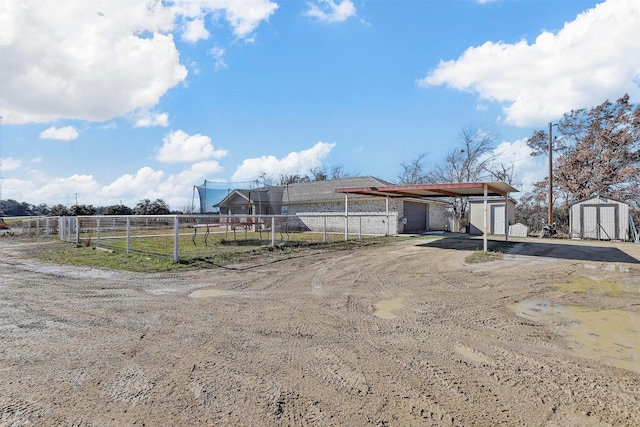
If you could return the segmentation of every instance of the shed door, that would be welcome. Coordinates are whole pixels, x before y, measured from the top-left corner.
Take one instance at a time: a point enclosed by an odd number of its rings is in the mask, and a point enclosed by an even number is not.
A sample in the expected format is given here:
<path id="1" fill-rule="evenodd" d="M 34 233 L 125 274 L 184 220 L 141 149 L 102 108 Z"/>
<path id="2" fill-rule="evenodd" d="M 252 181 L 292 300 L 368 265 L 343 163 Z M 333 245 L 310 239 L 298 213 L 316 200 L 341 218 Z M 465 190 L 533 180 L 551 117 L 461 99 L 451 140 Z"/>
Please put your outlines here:
<path id="1" fill-rule="evenodd" d="M 600 240 L 613 240 L 618 239 L 617 233 L 616 220 L 616 210 L 615 206 L 601 206 L 599 214 L 600 214 Z"/>
<path id="2" fill-rule="evenodd" d="M 597 213 L 598 209 L 597 205 L 584 205 L 582 208 L 582 213 L 581 232 L 582 238 L 589 239 L 598 239 L 598 228 Z"/>
<path id="3" fill-rule="evenodd" d="M 491 234 L 496 234 L 500 235 L 505 233 L 505 205 L 491 205 L 491 219 L 492 217 L 491 226 Z"/>
<path id="4" fill-rule="evenodd" d="M 610 204 L 603 204 L 599 205 L 583 205 L 581 208 L 581 234 L 582 238 L 603 240 L 615 240 L 620 239 L 617 232 L 618 228 L 617 220 L 618 212 L 618 206 Z"/>
<path id="5" fill-rule="evenodd" d="M 427 231 L 428 229 L 427 223 L 428 213 L 428 206 L 427 204 L 411 202 L 406 202 L 404 208 L 404 213 L 407 223 L 404 228 L 404 232 L 414 232 Z"/>

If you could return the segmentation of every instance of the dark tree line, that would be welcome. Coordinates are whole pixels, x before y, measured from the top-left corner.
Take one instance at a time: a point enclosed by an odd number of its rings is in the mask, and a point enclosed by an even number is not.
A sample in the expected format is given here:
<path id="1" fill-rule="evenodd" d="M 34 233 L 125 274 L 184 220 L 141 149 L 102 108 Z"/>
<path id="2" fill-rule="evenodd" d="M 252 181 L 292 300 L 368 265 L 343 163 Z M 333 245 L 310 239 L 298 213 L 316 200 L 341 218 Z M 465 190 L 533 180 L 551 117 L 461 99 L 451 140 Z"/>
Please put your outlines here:
<path id="1" fill-rule="evenodd" d="M 105 215 L 164 215 L 173 213 L 168 206 L 162 199 L 158 199 L 153 202 L 147 198 L 138 202 L 135 208 L 131 208 L 122 204 L 96 208 L 92 205 L 73 205 L 69 207 L 61 204 L 56 205 L 47 210 L 47 215 L 52 216 L 89 216 L 98 214 Z"/>

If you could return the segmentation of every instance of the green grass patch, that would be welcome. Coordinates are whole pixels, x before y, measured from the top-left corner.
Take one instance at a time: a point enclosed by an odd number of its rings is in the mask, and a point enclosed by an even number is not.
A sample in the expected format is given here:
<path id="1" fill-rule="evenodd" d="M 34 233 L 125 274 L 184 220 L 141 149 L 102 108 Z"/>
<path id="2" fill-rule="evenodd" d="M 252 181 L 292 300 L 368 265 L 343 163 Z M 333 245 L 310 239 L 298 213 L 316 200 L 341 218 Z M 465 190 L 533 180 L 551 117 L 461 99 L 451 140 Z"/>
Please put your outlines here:
<path id="1" fill-rule="evenodd" d="M 324 243 L 316 241 L 299 240 L 277 241 L 274 247 L 259 239 L 249 240 L 225 241 L 224 239 L 210 240 L 207 246 L 203 244 L 195 245 L 189 238 L 181 238 L 179 248 L 179 263 L 173 263 L 173 237 L 162 236 L 152 238 L 132 239 L 130 253 L 126 254 L 126 241 L 118 239 L 109 241 L 100 248 L 95 248 L 90 239 L 85 237 L 79 244 L 59 241 L 53 238 L 45 240 L 30 246 L 28 255 L 51 264 L 83 266 L 96 268 L 115 269 L 139 272 L 157 272 L 216 267 L 231 268 L 247 268 L 328 250 L 347 250 L 377 245 L 382 245 L 405 239 L 401 237 L 373 237 L 345 241 L 339 240 Z"/>
<path id="2" fill-rule="evenodd" d="M 489 251 L 485 253 L 484 251 L 476 251 L 470 255 L 465 258 L 465 262 L 471 264 L 488 262 L 502 259 L 504 254 L 501 252 L 497 252 Z"/>
<path id="3" fill-rule="evenodd" d="M 480 263 L 494 261 L 498 260 L 503 259 L 505 252 L 510 248 L 514 246 L 514 243 L 510 242 L 500 241 L 491 241 L 487 252 L 481 251 L 477 251 L 466 257 L 465 260 L 468 263 Z"/>

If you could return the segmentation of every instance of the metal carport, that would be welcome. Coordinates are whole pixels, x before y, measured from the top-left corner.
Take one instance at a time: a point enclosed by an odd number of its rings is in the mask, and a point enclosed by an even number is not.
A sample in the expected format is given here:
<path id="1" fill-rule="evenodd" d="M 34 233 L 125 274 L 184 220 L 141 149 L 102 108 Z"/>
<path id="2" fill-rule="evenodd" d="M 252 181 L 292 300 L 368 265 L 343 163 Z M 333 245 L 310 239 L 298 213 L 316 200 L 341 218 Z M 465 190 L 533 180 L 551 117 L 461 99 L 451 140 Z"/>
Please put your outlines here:
<path id="1" fill-rule="evenodd" d="M 487 204 L 487 198 L 490 196 L 501 196 L 505 198 L 505 210 L 509 208 L 507 202 L 510 193 L 518 192 L 520 191 L 505 182 L 499 181 L 487 182 L 452 183 L 430 184 L 394 185 L 388 186 L 368 187 L 337 188 L 333 191 L 345 194 L 345 216 L 348 216 L 348 198 L 349 194 L 376 196 L 387 198 L 387 212 L 389 209 L 389 198 L 426 198 L 457 197 L 484 196 L 484 220 L 483 243 L 484 252 L 487 253 L 487 231 L 488 227 Z M 505 240 L 508 240 L 508 230 L 509 226 L 508 221 L 505 221 Z M 507 212 L 504 213 L 508 217 Z"/>

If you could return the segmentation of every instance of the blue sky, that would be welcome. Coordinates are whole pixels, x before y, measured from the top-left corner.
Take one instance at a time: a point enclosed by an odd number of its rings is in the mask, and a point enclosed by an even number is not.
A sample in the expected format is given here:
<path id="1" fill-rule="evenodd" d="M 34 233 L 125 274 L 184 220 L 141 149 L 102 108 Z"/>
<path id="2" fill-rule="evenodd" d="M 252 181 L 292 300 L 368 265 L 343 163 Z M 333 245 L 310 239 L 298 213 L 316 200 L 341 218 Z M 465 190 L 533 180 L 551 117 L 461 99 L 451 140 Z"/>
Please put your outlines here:
<path id="1" fill-rule="evenodd" d="M 276 1 L 272 0 L 104 1 L 3 0 L 0 4 L 0 65 L 2 198 L 40 204 L 135 205 L 139 200 L 160 198 L 179 211 L 192 204 L 193 187 L 207 180 L 220 182 L 220 188 L 243 186 L 263 176 L 277 181 L 282 174 L 307 174 L 310 168 L 342 166 L 345 172 L 396 181 L 402 164 L 425 152 L 427 166 L 437 163 L 459 144 L 463 128 L 485 129 L 498 135 L 495 153 L 502 164 L 514 165 L 519 187 L 525 190 L 546 175 L 546 158 L 531 158 L 524 142 L 534 128 L 543 128 L 569 110 L 593 106 L 628 93 L 634 103 L 640 101 L 640 3 L 636 0 L 484 0 L 416 1 L 350 0 Z"/>

